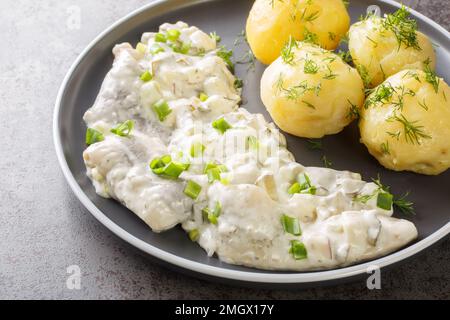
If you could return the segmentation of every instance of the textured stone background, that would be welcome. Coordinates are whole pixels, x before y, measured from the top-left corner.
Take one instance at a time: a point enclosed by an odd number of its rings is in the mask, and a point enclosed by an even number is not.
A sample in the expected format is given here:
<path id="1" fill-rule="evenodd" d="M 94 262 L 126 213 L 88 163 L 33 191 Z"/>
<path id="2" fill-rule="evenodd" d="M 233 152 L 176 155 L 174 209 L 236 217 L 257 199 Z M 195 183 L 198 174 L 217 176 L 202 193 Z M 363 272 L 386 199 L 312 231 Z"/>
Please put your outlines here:
<path id="1" fill-rule="evenodd" d="M 0 298 L 13 298 L 166 299 L 201 298 L 205 299 L 256 298 L 292 299 L 323 298 L 450 298 L 450 240 L 446 241 L 406 264 L 382 273 L 382 290 L 368 291 L 363 281 L 347 285 L 298 291 L 281 291 L 246 289 L 201 281 L 165 269 L 154 264 L 108 231 L 93 218 L 74 196 L 65 181 L 57 163 L 51 136 L 53 104 L 60 84 L 69 67 L 80 52 L 98 33 L 122 16 L 148 2 L 144 0 L 115 1 L 109 0 L 44 0 L 40 1 L 20 0 L 1 0 L 0 5 L 1 18 L 0 23 L 0 119 L 1 123 L 0 174 L 2 178 L 0 186 Z M 450 30 L 450 6 L 448 0 L 421 0 L 412 2 L 418 10 Z M 76 264 L 80 266 L 82 273 L 81 290 L 67 290 L 66 285 L 66 267 Z M 82 9 L 82 29 L 71 31 L 66 28 L 68 10 L 73 4 Z"/>

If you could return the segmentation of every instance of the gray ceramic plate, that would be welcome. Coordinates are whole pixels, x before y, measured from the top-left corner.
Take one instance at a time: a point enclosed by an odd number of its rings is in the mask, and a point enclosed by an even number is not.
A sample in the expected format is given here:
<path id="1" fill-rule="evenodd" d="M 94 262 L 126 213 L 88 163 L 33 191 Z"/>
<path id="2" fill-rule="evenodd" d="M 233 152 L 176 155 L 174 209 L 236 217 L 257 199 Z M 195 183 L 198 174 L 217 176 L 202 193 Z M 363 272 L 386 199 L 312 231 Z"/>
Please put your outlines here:
<path id="1" fill-rule="evenodd" d="M 350 170 L 362 173 L 366 180 L 381 174 L 383 182 L 392 186 L 393 193 L 401 193 L 411 190 L 410 198 L 414 201 L 417 213 L 415 217 L 406 217 L 399 213 L 395 216 L 410 219 L 418 226 L 419 239 L 402 250 L 376 260 L 345 268 L 319 272 L 296 273 L 288 272 L 269 272 L 222 263 L 215 257 L 209 258 L 201 248 L 188 240 L 184 232 L 179 228 L 160 234 L 153 233 L 138 217 L 115 201 L 104 199 L 96 195 L 92 186 L 85 174 L 82 153 L 85 148 L 84 139 L 86 129 L 81 116 L 93 103 L 105 75 L 110 68 L 113 60 L 111 51 L 114 44 L 127 41 L 136 44 L 143 32 L 156 30 L 161 23 L 183 20 L 208 32 L 217 31 L 226 47 L 232 48 L 239 33 L 244 29 L 246 18 L 253 0 L 193 1 L 172 0 L 154 2 L 132 13 L 109 28 L 93 41 L 78 58 L 66 76 L 58 95 L 54 116 L 54 139 L 60 164 L 71 187 L 79 199 L 98 220 L 121 238 L 150 255 L 176 268 L 205 277 L 243 284 L 297 287 L 325 282 L 345 281 L 365 274 L 369 264 L 384 267 L 402 261 L 423 250 L 446 236 L 450 230 L 450 170 L 436 177 L 423 176 L 411 173 L 398 173 L 386 170 L 377 163 L 360 143 L 356 126 L 351 126 L 338 135 L 328 137 L 323 140 L 325 156 L 333 162 L 333 168 Z M 438 73 L 450 82 L 450 38 L 448 32 L 427 18 L 416 12 L 411 12 L 418 21 L 420 30 L 428 35 L 437 46 Z M 259 81 L 264 67 L 257 63 L 255 70 L 247 70 L 248 65 L 237 65 L 237 74 L 245 80 L 244 105 L 249 111 L 262 113 L 270 120 L 259 98 Z M 289 147 L 300 163 L 310 166 L 322 166 L 322 153 L 309 150 L 304 139 L 287 136 Z M 382 12 L 393 12 L 399 5 L 389 0 L 351 0 L 350 11 L 353 23 L 372 4 L 380 5 Z M 235 58 L 244 55 L 246 48 L 241 46 L 235 50 Z"/>

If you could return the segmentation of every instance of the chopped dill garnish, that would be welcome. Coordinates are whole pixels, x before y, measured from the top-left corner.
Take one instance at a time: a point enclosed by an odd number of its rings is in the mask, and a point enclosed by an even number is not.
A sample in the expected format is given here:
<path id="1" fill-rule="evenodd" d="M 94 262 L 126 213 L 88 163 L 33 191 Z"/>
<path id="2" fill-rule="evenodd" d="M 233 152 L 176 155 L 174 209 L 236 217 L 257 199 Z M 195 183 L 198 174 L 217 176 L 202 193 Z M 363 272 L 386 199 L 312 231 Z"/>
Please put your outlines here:
<path id="1" fill-rule="evenodd" d="M 308 107 L 312 109 L 316 109 L 314 105 L 304 100 L 302 100 L 302 104 L 303 103 Z"/>
<path id="2" fill-rule="evenodd" d="M 303 11 L 301 18 L 301 20 L 307 22 L 311 22 L 315 20 L 319 17 L 320 13 L 319 11 L 316 11 L 307 15 L 306 12 L 307 12 L 307 8 L 306 7 Z"/>
<path id="3" fill-rule="evenodd" d="M 291 65 L 293 65 L 295 61 L 295 53 L 293 49 L 298 48 L 298 44 L 296 40 L 291 36 L 290 36 L 288 41 L 282 49 L 281 54 L 282 59 L 284 63 Z"/>
<path id="4" fill-rule="evenodd" d="M 374 44 L 374 48 L 376 48 L 378 45 L 379 44 L 368 36 L 366 36 L 367 39 Z"/>
<path id="5" fill-rule="evenodd" d="M 227 65 L 229 69 L 233 74 L 234 72 L 234 64 L 231 59 L 233 55 L 233 51 L 231 50 L 227 50 L 224 46 L 220 46 L 222 47 L 219 47 L 217 52 L 217 56 L 223 59 Z"/>
<path id="6" fill-rule="evenodd" d="M 387 141 L 383 143 L 382 143 L 380 147 L 381 149 L 382 154 L 389 155 L 390 155 L 390 151 L 389 142 Z"/>
<path id="7" fill-rule="evenodd" d="M 418 43 L 417 34 L 417 22 L 409 17 L 410 15 L 409 11 L 403 4 L 402 7 L 395 12 L 391 14 L 387 14 L 383 20 L 382 19 L 382 24 L 385 29 L 392 31 L 397 39 L 400 48 L 403 43 L 407 48 L 411 47 L 417 50 L 421 50 L 421 49 Z"/>
<path id="8" fill-rule="evenodd" d="M 383 104 L 387 103 L 392 96 L 394 94 L 395 90 L 390 83 L 384 84 L 384 83 L 380 85 L 373 91 L 371 91 L 370 95 L 366 100 L 363 106 L 367 109 L 369 106 L 374 105 L 379 103 Z"/>
<path id="9" fill-rule="evenodd" d="M 352 63 L 352 59 L 351 55 L 349 51 L 339 50 L 337 54 L 344 62 L 348 64 Z"/>
<path id="10" fill-rule="evenodd" d="M 359 108 L 349 100 L 347 98 L 347 100 L 350 105 L 349 111 L 348 112 L 346 118 L 353 120 L 354 119 L 358 119 L 360 116 Z"/>
<path id="11" fill-rule="evenodd" d="M 238 35 L 234 41 L 234 45 L 235 47 L 238 46 L 243 43 L 248 43 L 247 38 L 246 32 L 245 30 L 241 30 L 241 31 Z"/>
<path id="12" fill-rule="evenodd" d="M 337 74 L 333 73 L 329 65 L 325 66 L 327 67 L 327 72 L 323 77 L 323 79 L 327 80 L 331 80 L 336 78 L 337 76 Z"/>
<path id="13" fill-rule="evenodd" d="M 403 110 L 404 102 L 404 97 L 407 95 L 411 96 L 415 96 L 415 92 L 410 89 L 405 89 L 405 86 L 398 86 L 395 91 L 397 94 L 398 101 L 392 101 L 392 103 L 396 109 L 400 110 L 401 111 Z"/>
<path id="14" fill-rule="evenodd" d="M 342 0 L 343 3 L 346 8 L 348 8 L 348 7 L 350 3 L 350 1 L 348 0 Z"/>
<path id="15" fill-rule="evenodd" d="M 416 142 L 419 146 L 420 144 L 420 140 L 421 138 L 425 139 L 429 139 L 432 137 L 428 135 L 423 131 L 423 126 L 416 124 L 419 122 L 417 121 L 411 121 L 406 118 L 402 113 L 400 116 L 396 115 L 392 116 L 389 120 L 391 121 L 393 120 L 397 121 L 403 125 L 404 135 L 405 139 L 407 143 L 415 144 Z"/>
<path id="16" fill-rule="evenodd" d="M 306 28 L 305 27 L 304 33 L 304 37 L 303 41 L 309 43 L 318 45 L 318 35 L 310 31 Z"/>
<path id="17" fill-rule="evenodd" d="M 422 102 L 418 101 L 420 102 L 418 102 L 419 106 L 423 108 L 424 110 L 428 111 L 429 109 L 427 105 L 426 104 L 425 100 L 424 98 Z"/>
<path id="18" fill-rule="evenodd" d="M 247 68 L 247 72 L 255 69 L 256 59 L 256 58 L 253 53 L 252 50 L 249 49 L 238 61 L 235 62 L 238 64 L 248 64 Z"/>
<path id="19" fill-rule="evenodd" d="M 318 95 L 321 89 L 321 85 L 313 86 L 308 86 L 307 80 L 304 80 L 297 85 L 288 88 L 284 87 L 284 82 L 282 73 L 274 85 L 278 92 L 282 92 L 286 98 L 286 99 L 291 100 L 298 101 L 306 92 L 310 91 L 314 91 L 315 94 Z M 310 104 L 305 101 L 301 101 L 310 107 L 315 107 L 311 104 Z"/>
<path id="20" fill-rule="evenodd" d="M 380 175 L 378 175 L 376 179 L 372 178 L 372 181 L 379 187 L 372 194 L 362 195 L 356 195 L 352 198 L 354 202 L 359 202 L 365 204 L 370 200 L 376 196 L 380 197 L 379 196 L 380 194 L 385 195 L 389 198 L 392 198 L 392 203 L 393 207 L 398 209 L 404 214 L 414 214 L 414 206 L 413 202 L 406 200 L 409 195 L 409 191 L 404 194 L 398 198 L 390 192 L 390 187 L 383 185 L 380 179 Z"/>
<path id="21" fill-rule="evenodd" d="M 371 86 L 370 85 L 372 80 L 369 75 L 368 71 L 366 67 L 362 65 L 357 65 L 357 70 L 359 73 L 363 81 L 365 87 Z"/>
<path id="22" fill-rule="evenodd" d="M 309 149 L 314 150 L 321 150 L 323 149 L 323 145 L 321 140 L 307 140 L 308 146 Z"/>
<path id="23" fill-rule="evenodd" d="M 425 69 L 424 71 L 426 76 L 425 80 L 433 86 L 435 93 L 438 93 L 440 80 L 437 76 L 435 72 L 430 68 L 431 61 L 429 57 L 428 59 L 424 61 Z"/>
<path id="24" fill-rule="evenodd" d="M 315 74 L 318 72 L 319 68 L 319 67 L 317 64 L 317 63 L 310 59 L 306 59 L 304 65 L 304 73 L 307 74 Z"/>
<path id="25" fill-rule="evenodd" d="M 331 41 L 337 40 L 336 39 L 337 35 L 336 34 L 332 32 L 328 32 L 328 36 Z"/>
<path id="26" fill-rule="evenodd" d="M 394 198 L 393 202 L 394 206 L 400 210 L 403 214 L 413 215 L 415 214 L 414 209 L 414 203 L 406 199 L 409 195 L 409 191 L 408 191 L 399 198 L 397 199 Z"/>
<path id="27" fill-rule="evenodd" d="M 321 159 L 322 159 L 323 163 L 326 168 L 330 168 L 333 164 L 324 154 Z"/>

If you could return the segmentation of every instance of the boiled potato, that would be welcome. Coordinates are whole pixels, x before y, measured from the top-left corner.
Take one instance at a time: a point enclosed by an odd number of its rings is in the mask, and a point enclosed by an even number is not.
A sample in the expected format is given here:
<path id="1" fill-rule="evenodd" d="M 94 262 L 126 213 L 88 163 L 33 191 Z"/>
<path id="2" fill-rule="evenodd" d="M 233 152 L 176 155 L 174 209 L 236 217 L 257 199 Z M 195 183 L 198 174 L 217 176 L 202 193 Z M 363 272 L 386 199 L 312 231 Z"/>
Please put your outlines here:
<path id="1" fill-rule="evenodd" d="M 360 124 L 361 140 L 367 147 L 369 151 L 381 164 L 387 168 L 398 171 L 406 170 L 424 174 L 433 175 L 439 174 L 450 167 L 450 100 L 450 89 L 443 79 L 438 78 L 431 70 L 404 70 L 390 77 L 369 95 L 362 110 Z"/>
<path id="2" fill-rule="evenodd" d="M 311 138 L 319 138 L 325 135 L 339 133 L 357 115 L 364 102 L 364 84 L 357 71 L 344 62 L 337 54 L 308 43 L 291 41 L 283 50 L 282 55 L 265 70 L 261 82 L 261 97 L 263 102 L 276 124 L 283 130 L 294 135 Z"/>
<path id="3" fill-rule="evenodd" d="M 388 77 L 402 70 L 409 69 L 424 69 L 427 65 L 434 70 L 436 57 L 432 44 L 427 36 L 416 30 L 415 21 L 407 18 L 408 12 L 404 7 L 395 13 L 382 18 L 375 16 L 370 16 L 363 20 L 351 26 L 349 33 L 349 50 L 353 60 L 367 87 L 372 88 L 380 84 Z"/>
<path id="4" fill-rule="evenodd" d="M 251 10 L 247 21 L 246 30 L 247 38 L 251 48 L 257 59 L 265 64 L 269 64 L 279 57 L 282 48 L 291 36 L 298 40 L 302 40 L 306 37 L 311 41 L 316 42 L 326 49 L 335 49 L 338 45 L 341 38 L 345 35 L 349 28 L 350 18 L 342 0 L 256 0 Z"/>

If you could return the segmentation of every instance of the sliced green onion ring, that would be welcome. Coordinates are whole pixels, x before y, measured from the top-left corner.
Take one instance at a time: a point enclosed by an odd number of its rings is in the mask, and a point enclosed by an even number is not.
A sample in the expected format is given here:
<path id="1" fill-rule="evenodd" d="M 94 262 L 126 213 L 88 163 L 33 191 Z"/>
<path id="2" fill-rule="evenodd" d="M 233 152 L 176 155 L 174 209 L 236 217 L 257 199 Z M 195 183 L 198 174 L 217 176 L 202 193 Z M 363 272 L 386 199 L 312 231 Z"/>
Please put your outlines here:
<path id="1" fill-rule="evenodd" d="M 202 189 L 200 185 L 195 182 L 189 179 L 184 190 L 184 194 L 193 199 L 194 200 L 196 200 L 198 197 Z"/>
<path id="2" fill-rule="evenodd" d="M 124 137 L 128 137 L 134 127 L 134 121 L 132 120 L 128 120 L 124 122 L 119 124 L 111 130 L 111 132 L 119 136 Z"/>
<path id="3" fill-rule="evenodd" d="M 296 236 L 300 236 L 302 234 L 299 222 L 300 221 L 296 218 L 291 217 L 284 214 L 283 214 L 281 218 L 281 222 L 285 231 L 286 232 Z"/>
<path id="4" fill-rule="evenodd" d="M 88 146 L 98 142 L 100 142 L 104 140 L 104 134 L 99 131 L 95 129 L 91 128 L 87 128 L 85 141 Z"/>

